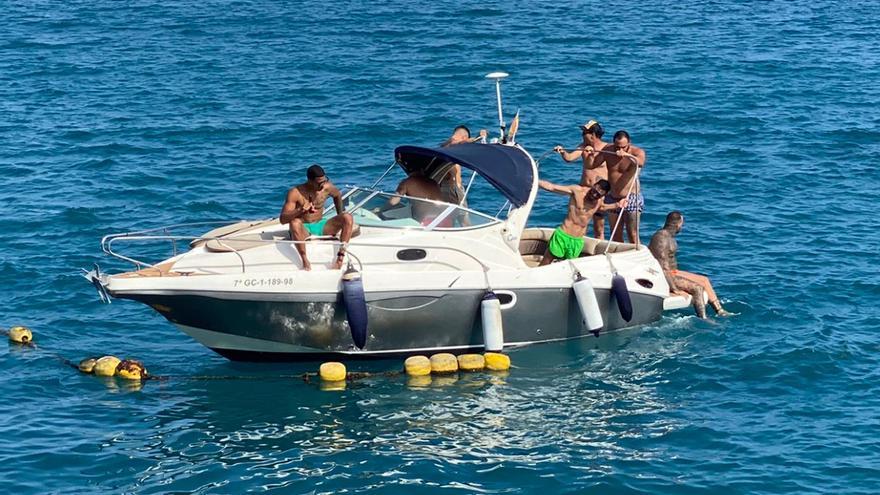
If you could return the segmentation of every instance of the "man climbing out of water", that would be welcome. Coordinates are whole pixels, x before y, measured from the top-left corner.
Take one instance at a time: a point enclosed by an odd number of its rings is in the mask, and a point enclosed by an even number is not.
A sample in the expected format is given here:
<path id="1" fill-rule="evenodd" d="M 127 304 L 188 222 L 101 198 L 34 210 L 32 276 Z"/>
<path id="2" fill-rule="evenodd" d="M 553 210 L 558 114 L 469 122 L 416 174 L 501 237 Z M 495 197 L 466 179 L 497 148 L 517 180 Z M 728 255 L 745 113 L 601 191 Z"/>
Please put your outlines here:
<path id="1" fill-rule="evenodd" d="M 651 252 L 661 265 L 670 288 L 670 293 L 686 293 L 691 295 L 697 317 L 706 318 L 706 311 L 703 297 L 704 291 L 708 296 L 709 303 L 715 311 L 718 316 L 727 316 L 731 314 L 723 308 L 708 278 L 704 276 L 684 271 L 678 269 L 676 256 L 678 247 L 675 237 L 682 229 L 684 222 L 682 214 L 677 211 L 672 211 L 667 215 L 664 227 L 659 230 L 652 236 L 649 246 Z"/>
<path id="2" fill-rule="evenodd" d="M 593 215 L 603 206 L 602 199 L 610 190 L 609 181 L 600 179 L 589 187 L 578 185 L 562 186 L 543 180 L 539 180 L 539 187 L 550 192 L 569 195 L 568 213 L 561 226 L 556 228 L 548 243 L 548 247 L 540 264 L 541 266 L 549 264 L 556 259 L 570 259 L 579 257 L 582 251 L 587 227 Z"/>
<path id="3" fill-rule="evenodd" d="M 619 130 L 614 134 L 613 143 L 605 147 L 595 158 L 589 157 L 585 158 L 585 162 L 589 162 L 594 167 L 607 166 L 608 180 L 611 185 L 611 191 L 605 199 L 606 204 L 619 204 L 618 208 L 610 212 L 610 220 L 612 227 L 618 223 L 618 215 L 622 215 L 622 220 L 630 242 L 637 243 L 640 215 L 644 208 L 644 201 L 639 182 L 636 178 L 637 171 L 645 166 L 646 156 L 644 150 L 632 144 L 628 132 L 624 130 Z M 613 241 L 623 242 L 623 229 L 618 229 L 614 236 Z"/>
<path id="4" fill-rule="evenodd" d="M 609 144 L 601 140 L 604 130 L 598 121 L 590 120 L 580 127 L 582 134 L 582 141 L 575 150 L 568 152 L 560 144 L 553 149 L 558 152 L 564 161 L 569 162 L 581 159 L 582 163 L 582 169 L 580 185 L 586 187 L 592 186 L 596 181 L 608 178 L 607 168 L 604 163 L 594 159 L 595 155 Z M 593 237 L 604 240 L 604 227 L 607 211 L 598 211 L 592 219 L 593 231 Z"/>
<path id="5" fill-rule="evenodd" d="M 345 247 L 351 238 L 354 224 L 351 214 L 345 213 L 340 191 L 330 182 L 322 168 L 316 164 L 307 168 L 307 181 L 290 189 L 287 196 L 279 217 L 280 223 L 289 225 L 291 239 L 297 241 L 305 241 L 309 236 L 338 235 L 342 244 L 332 265 L 332 269 L 341 269 L 345 255 Z M 328 197 L 332 197 L 338 214 L 331 218 L 322 220 L 324 203 Z M 298 242 L 295 246 L 301 257 L 304 270 L 310 270 L 311 266 L 306 254 L 306 245 Z"/>

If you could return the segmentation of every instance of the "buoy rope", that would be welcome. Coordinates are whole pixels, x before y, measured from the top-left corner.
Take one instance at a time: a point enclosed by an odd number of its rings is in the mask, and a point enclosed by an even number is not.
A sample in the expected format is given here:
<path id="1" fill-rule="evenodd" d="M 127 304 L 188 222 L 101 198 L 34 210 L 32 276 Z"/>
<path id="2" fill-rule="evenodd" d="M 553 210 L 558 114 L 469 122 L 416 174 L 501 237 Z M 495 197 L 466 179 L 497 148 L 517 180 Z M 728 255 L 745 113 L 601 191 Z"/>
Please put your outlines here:
<path id="1" fill-rule="evenodd" d="M 176 381 L 226 381 L 289 380 L 294 379 L 301 380 L 305 383 L 319 382 L 324 383 L 327 379 L 321 377 L 321 373 L 311 372 L 295 374 L 261 375 L 179 375 L 175 374 L 163 375 L 145 374 L 136 380 L 140 382 L 153 381 L 159 382 Z M 407 370 L 391 370 L 380 372 L 356 371 L 346 371 L 344 382 L 350 382 L 378 377 L 393 378 L 407 375 Z M 71 368 L 82 374 L 92 374 L 81 369 L 79 364 L 73 362 L 52 351 L 43 348 L 39 348 L 31 341 L 17 345 L 32 348 L 59 361 L 63 366 Z M 9 336 L 10 332 L 6 330 L 0 329 L 0 333 Z M 474 371 L 462 368 L 461 371 L 467 372 Z M 103 378 L 112 378 L 111 375 Z M 491 373 L 493 368 L 488 368 Z"/>
<path id="2" fill-rule="evenodd" d="M 612 155 L 616 155 L 616 152 L 602 150 L 582 148 L 575 148 L 571 150 L 565 150 L 563 147 L 563 150 L 567 152 L 586 151 L 594 151 L 592 152 L 607 154 Z M 552 153 L 556 152 L 555 147 L 554 147 L 540 156 L 536 161 L 536 164 L 539 163 L 548 157 Z"/>
<path id="3" fill-rule="evenodd" d="M 48 355 L 62 363 L 63 365 L 78 369 L 77 364 L 52 351 L 42 347 L 40 347 L 32 340 L 25 342 L 14 342 L 15 345 L 19 347 L 27 347 Z M 8 339 L 10 336 L 10 331 L 3 328 L 2 332 Z"/>
<path id="4" fill-rule="evenodd" d="M 319 374 L 314 372 L 307 372 L 299 374 L 261 375 L 150 375 L 144 380 L 168 381 L 172 380 L 189 381 L 218 381 L 277 380 L 300 379 L 307 383 L 319 378 Z M 403 371 L 388 371 L 384 372 L 346 372 L 346 381 L 354 381 L 374 377 L 393 377 L 402 375 Z"/>

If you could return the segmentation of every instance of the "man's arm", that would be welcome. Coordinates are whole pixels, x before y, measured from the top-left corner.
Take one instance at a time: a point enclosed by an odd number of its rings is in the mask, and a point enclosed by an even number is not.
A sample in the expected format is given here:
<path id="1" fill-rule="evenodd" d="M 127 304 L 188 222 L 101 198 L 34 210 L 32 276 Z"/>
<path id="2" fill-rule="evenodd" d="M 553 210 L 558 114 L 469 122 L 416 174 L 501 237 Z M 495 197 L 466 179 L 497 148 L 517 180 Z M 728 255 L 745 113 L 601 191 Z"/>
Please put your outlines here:
<path id="1" fill-rule="evenodd" d="M 609 203 L 605 203 L 603 198 L 600 203 L 599 210 L 600 211 L 614 210 L 626 208 L 628 204 L 628 198 L 623 198 L 617 202 Z"/>
<path id="2" fill-rule="evenodd" d="M 463 188 L 462 175 L 462 169 L 460 165 L 454 164 L 452 170 L 453 176 L 455 184 L 459 188 Z"/>
<path id="3" fill-rule="evenodd" d="M 539 180 L 539 187 L 547 191 L 559 194 L 568 195 L 574 194 L 577 190 L 582 188 L 576 185 L 564 186 L 555 184 L 545 180 Z"/>
<path id="4" fill-rule="evenodd" d="M 468 142 L 472 143 L 485 140 L 488 136 L 488 131 L 485 129 L 481 129 L 479 132 L 478 136 L 473 137 L 468 140 Z"/>
<path id="5" fill-rule="evenodd" d="M 591 160 L 595 153 L 592 148 L 581 143 L 575 151 L 566 151 L 561 145 L 555 146 L 554 151 L 558 153 L 562 159 L 567 162 L 572 162 L 577 160 L 582 157 L 582 156 Z"/>
<path id="6" fill-rule="evenodd" d="M 627 153 L 621 150 L 617 150 L 616 154 L 621 157 L 625 157 L 632 161 L 639 167 L 644 167 L 646 160 L 646 155 L 643 149 L 635 147 L 634 146 L 633 153 Z"/>
<path id="7" fill-rule="evenodd" d="M 397 196 L 393 196 L 388 199 L 384 205 L 377 207 L 373 209 L 373 213 L 379 214 L 389 210 L 394 206 L 398 205 L 401 201 L 401 198 Z M 395 193 L 402 196 L 406 195 L 406 189 L 405 180 L 398 185 Z"/>
<path id="8" fill-rule="evenodd" d="M 294 187 L 289 190 L 284 204 L 281 211 L 279 218 L 280 223 L 285 224 L 289 223 L 293 220 L 301 216 L 312 208 L 312 206 L 300 193 L 297 188 Z"/>
<path id="9" fill-rule="evenodd" d="M 333 200 L 337 214 L 341 215 L 345 212 L 341 193 L 335 185 L 329 183 L 329 194 L 333 199 Z"/>

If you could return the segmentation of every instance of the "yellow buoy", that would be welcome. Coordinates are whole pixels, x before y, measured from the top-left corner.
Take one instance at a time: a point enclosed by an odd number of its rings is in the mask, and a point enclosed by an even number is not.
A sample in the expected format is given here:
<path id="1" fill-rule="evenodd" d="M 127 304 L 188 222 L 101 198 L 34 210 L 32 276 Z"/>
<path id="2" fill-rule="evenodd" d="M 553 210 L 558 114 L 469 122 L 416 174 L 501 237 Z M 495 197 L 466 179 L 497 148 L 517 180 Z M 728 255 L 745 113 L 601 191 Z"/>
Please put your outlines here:
<path id="1" fill-rule="evenodd" d="M 482 371 L 485 367 L 485 358 L 479 354 L 464 354 L 459 356 L 458 357 L 458 366 L 461 371 Z"/>
<path id="2" fill-rule="evenodd" d="M 114 356 L 104 356 L 97 360 L 93 367 L 93 373 L 98 376 L 110 377 L 114 376 L 117 367 L 121 361 L 120 359 Z"/>
<path id="3" fill-rule="evenodd" d="M 509 369 L 511 362 L 509 356 L 499 353 L 488 352 L 484 354 L 486 369 L 493 371 L 505 371 Z"/>
<path id="4" fill-rule="evenodd" d="M 123 379 L 132 380 L 143 380 L 148 376 L 148 372 L 141 361 L 127 359 L 122 361 L 117 365 L 115 374 Z"/>
<path id="5" fill-rule="evenodd" d="M 427 357 L 419 355 L 417 356 L 412 356 L 406 359 L 404 365 L 406 374 L 412 376 L 423 376 L 431 374 L 431 362 Z"/>
<path id="6" fill-rule="evenodd" d="M 26 327 L 22 326 L 13 326 L 9 332 L 9 341 L 20 344 L 30 344 L 33 340 L 33 336 L 31 330 Z"/>
<path id="7" fill-rule="evenodd" d="M 92 373 L 95 365 L 98 360 L 97 356 L 83 359 L 83 360 L 79 362 L 78 367 L 79 371 L 86 373 Z"/>
<path id="8" fill-rule="evenodd" d="M 344 381 L 346 378 L 346 368 L 342 363 L 336 362 L 326 362 L 321 364 L 319 371 L 319 375 L 322 380 L 329 382 Z"/>
<path id="9" fill-rule="evenodd" d="M 458 369 L 458 363 L 456 358 L 453 354 L 447 353 L 439 353 L 431 356 L 430 361 L 432 373 L 438 374 L 455 373 Z"/>
<path id="10" fill-rule="evenodd" d="M 432 378 L 430 374 L 425 375 L 411 375 L 407 377 L 407 386 L 411 388 L 424 388 L 429 387 L 432 383 Z"/>

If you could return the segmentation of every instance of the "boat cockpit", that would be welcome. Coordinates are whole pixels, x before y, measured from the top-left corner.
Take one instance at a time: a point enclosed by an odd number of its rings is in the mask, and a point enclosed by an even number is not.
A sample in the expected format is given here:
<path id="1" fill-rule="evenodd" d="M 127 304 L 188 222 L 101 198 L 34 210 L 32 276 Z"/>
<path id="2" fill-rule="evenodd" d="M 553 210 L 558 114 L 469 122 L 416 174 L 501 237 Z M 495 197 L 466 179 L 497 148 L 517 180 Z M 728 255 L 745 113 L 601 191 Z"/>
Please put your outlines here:
<path id="1" fill-rule="evenodd" d="M 354 187 L 344 195 L 345 211 L 353 216 L 356 224 L 362 227 L 399 228 L 430 231 L 459 230 L 478 228 L 498 223 L 499 219 L 455 204 L 416 198 L 378 191 Z M 332 205 L 323 212 L 325 217 L 335 215 L 335 210 Z"/>

